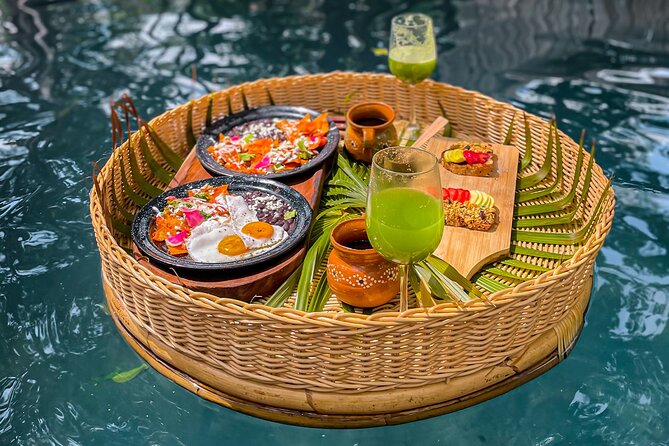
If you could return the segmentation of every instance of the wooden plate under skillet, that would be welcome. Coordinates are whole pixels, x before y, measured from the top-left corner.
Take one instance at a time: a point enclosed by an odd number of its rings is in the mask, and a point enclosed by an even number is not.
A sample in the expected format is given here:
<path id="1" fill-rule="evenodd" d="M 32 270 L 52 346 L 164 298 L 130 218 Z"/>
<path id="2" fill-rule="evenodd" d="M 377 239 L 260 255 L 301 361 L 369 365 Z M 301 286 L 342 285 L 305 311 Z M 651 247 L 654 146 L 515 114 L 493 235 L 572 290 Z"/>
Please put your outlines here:
<path id="1" fill-rule="evenodd" d="M 178 284 L 193 290 L 212 294 L 221 297 L 231 298 L 249 302 L 256 296 L 266 296 L 270 294 L 283 283 L 288 276 L 300 265 L 306 253 L 306 242 L 274 263 L 269 264 L 244 275 L 240 273 L 239 277 L 226 279 L 210 275 L 204 276 L 179 272 L 172 270 L 167 270 L 152 262 L 139 251 L 137 246 L 133 245 L 133 254 L 140 264 L 149 269 L 152 273 L 173 283 Z M 324 164 L 309 176 L 288 184 L 305 198 L 313 210 L 318 207 L 321 191 L 332 162 Z M 193 150 L 187 157 L 167 189 L 198 180 L 212 178 L 210 174 L 202 167 Z"/>

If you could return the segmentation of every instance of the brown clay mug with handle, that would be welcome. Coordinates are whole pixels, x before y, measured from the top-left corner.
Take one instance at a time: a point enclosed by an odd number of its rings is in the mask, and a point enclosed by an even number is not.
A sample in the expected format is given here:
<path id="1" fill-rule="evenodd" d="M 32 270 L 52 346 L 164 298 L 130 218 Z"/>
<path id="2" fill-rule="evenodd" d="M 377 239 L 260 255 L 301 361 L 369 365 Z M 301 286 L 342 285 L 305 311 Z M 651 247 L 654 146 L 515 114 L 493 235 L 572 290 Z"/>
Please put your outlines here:
<path id="1" fill-rule="evenodd" d="M 395 118 L 395 112 L 390 106 L 382 102 L 369 102 L 355 105 L 348 110 L 346 117 L 347 124 L 345 138 L 345 147 L 354 159 L 370 165 L 373 156 L 377 151 L 397 144 L 397 135 L 393 122 Z"/>

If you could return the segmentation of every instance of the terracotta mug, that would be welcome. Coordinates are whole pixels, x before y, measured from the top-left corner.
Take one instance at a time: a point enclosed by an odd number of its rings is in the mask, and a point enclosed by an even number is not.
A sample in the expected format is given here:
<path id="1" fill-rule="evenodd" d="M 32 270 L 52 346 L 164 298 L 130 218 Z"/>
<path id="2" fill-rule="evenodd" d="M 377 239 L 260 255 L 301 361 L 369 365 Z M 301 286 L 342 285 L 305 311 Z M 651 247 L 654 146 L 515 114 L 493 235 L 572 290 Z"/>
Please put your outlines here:
<path id="1" fill-rule="evenodd" d="M 381 102 L 370 102 L 355 105 L 348 110 L 346 117 L 347 124 L 345 138 L 345 147 L 354 159 L 371 165 L 372 157 L 377 151 L 397 144 L 397 135 L 393 122 L 395 118 L 395 111 L 388 105 Z"/>
<path id="2" fill-rule="evenodd" d="M 375 307 L 386 303 L 399 293 L 399 278 L 397 265 L 384 259 L 380 254 L 369 245 L 366 231 L 364 217 L 341 222 L 333 230 L 330 237 L 333 248 L 328 259 L 327 272 L 328 284 L 338 299 L 353 306 L 364 308 Z"/>

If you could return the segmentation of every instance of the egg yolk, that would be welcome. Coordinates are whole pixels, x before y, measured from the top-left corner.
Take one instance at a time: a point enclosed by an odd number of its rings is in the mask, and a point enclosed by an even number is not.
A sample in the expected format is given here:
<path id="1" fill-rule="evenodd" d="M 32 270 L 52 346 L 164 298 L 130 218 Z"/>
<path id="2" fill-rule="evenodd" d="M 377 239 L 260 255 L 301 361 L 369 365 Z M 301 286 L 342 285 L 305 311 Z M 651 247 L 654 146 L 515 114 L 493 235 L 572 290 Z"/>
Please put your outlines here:
<path id="1" fill-rule="evenodd" d="M 218 244 L 217 248 L 220 253 L 226 255 L 230 256 L 239 255 L 244 253 L 248 251 L 247 247 L 241 238 L 237 235 L 230 235 L 222 239 Z"/>
<path id="2" fill-rule="evenodd" d="M 257 222 L 251 222 L 242 227 L 241 232 L 254 238 L 259 239 L 266 239 L 271 237 L 274 233 L 274 228 L 269 224 L 265 222 L 255 221 Z"/>

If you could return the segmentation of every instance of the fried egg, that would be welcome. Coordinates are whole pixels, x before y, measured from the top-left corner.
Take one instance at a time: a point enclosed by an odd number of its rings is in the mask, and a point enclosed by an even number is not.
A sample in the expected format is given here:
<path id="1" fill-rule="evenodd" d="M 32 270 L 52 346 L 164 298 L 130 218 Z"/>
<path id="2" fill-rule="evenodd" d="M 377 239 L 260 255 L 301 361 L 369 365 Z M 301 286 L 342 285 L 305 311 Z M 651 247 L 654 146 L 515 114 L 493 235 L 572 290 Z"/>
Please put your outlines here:
<path id="1" fill-rule="evenodd" d="M 223 252 L 219 251 L 219 245 L 225 240 L 231 240 L 230 237 L 234 237 L 239 238 L 234 227 L 229 222 L 224 219 L 210 219 L 193 229 L 189 238 L 186 242 L 186 248 L 191 258 L 196 261 L 209 263 L 228 262 L 240 258 L 240 255 L 227 255 L 223 253 L 231 254 L 236 253 L 243 254 L 248 252 L 248 249 L 242 252 L 234 249 L 230 250 L 224 248 Z"/>
<path id="2" fill-rule="evenodd" d="M 283 241 L 288 236 L 284 229 L 278 226 L 263 222 L 257 221 L 253 221 L 244 225 L 239 232 L 240 237 L 244 240 L 246 246 L 253 250 L 258 250 L 262 248 L 269 248 L 274 246 Z M 263 249 L 262 253 L 268 250 L 267 249 Z"/>
<path id="3" fill-rule="evenodd" d="M 243 197 L 235 195 L 227 195 L 226 198 L 229 212 L 234 225 L 236 228 L 240 229 L 247 224 L 254 221 L 258 221 L 257 214 L 253 210 L 249 208 Z"/>
<path id="4" fill-rule="evenodd" d="M 214 263 L 224 263 L 255 256 L 270 250 L 289 236 L 282 227 L 259 221 L 256 214 L 241 196 L 227 195 L 225 199 L 230 215 L 212 218 L 193 228 L 189 237 L 186 242 L 187 251 L 192 259 L 199 262 Z"/>

